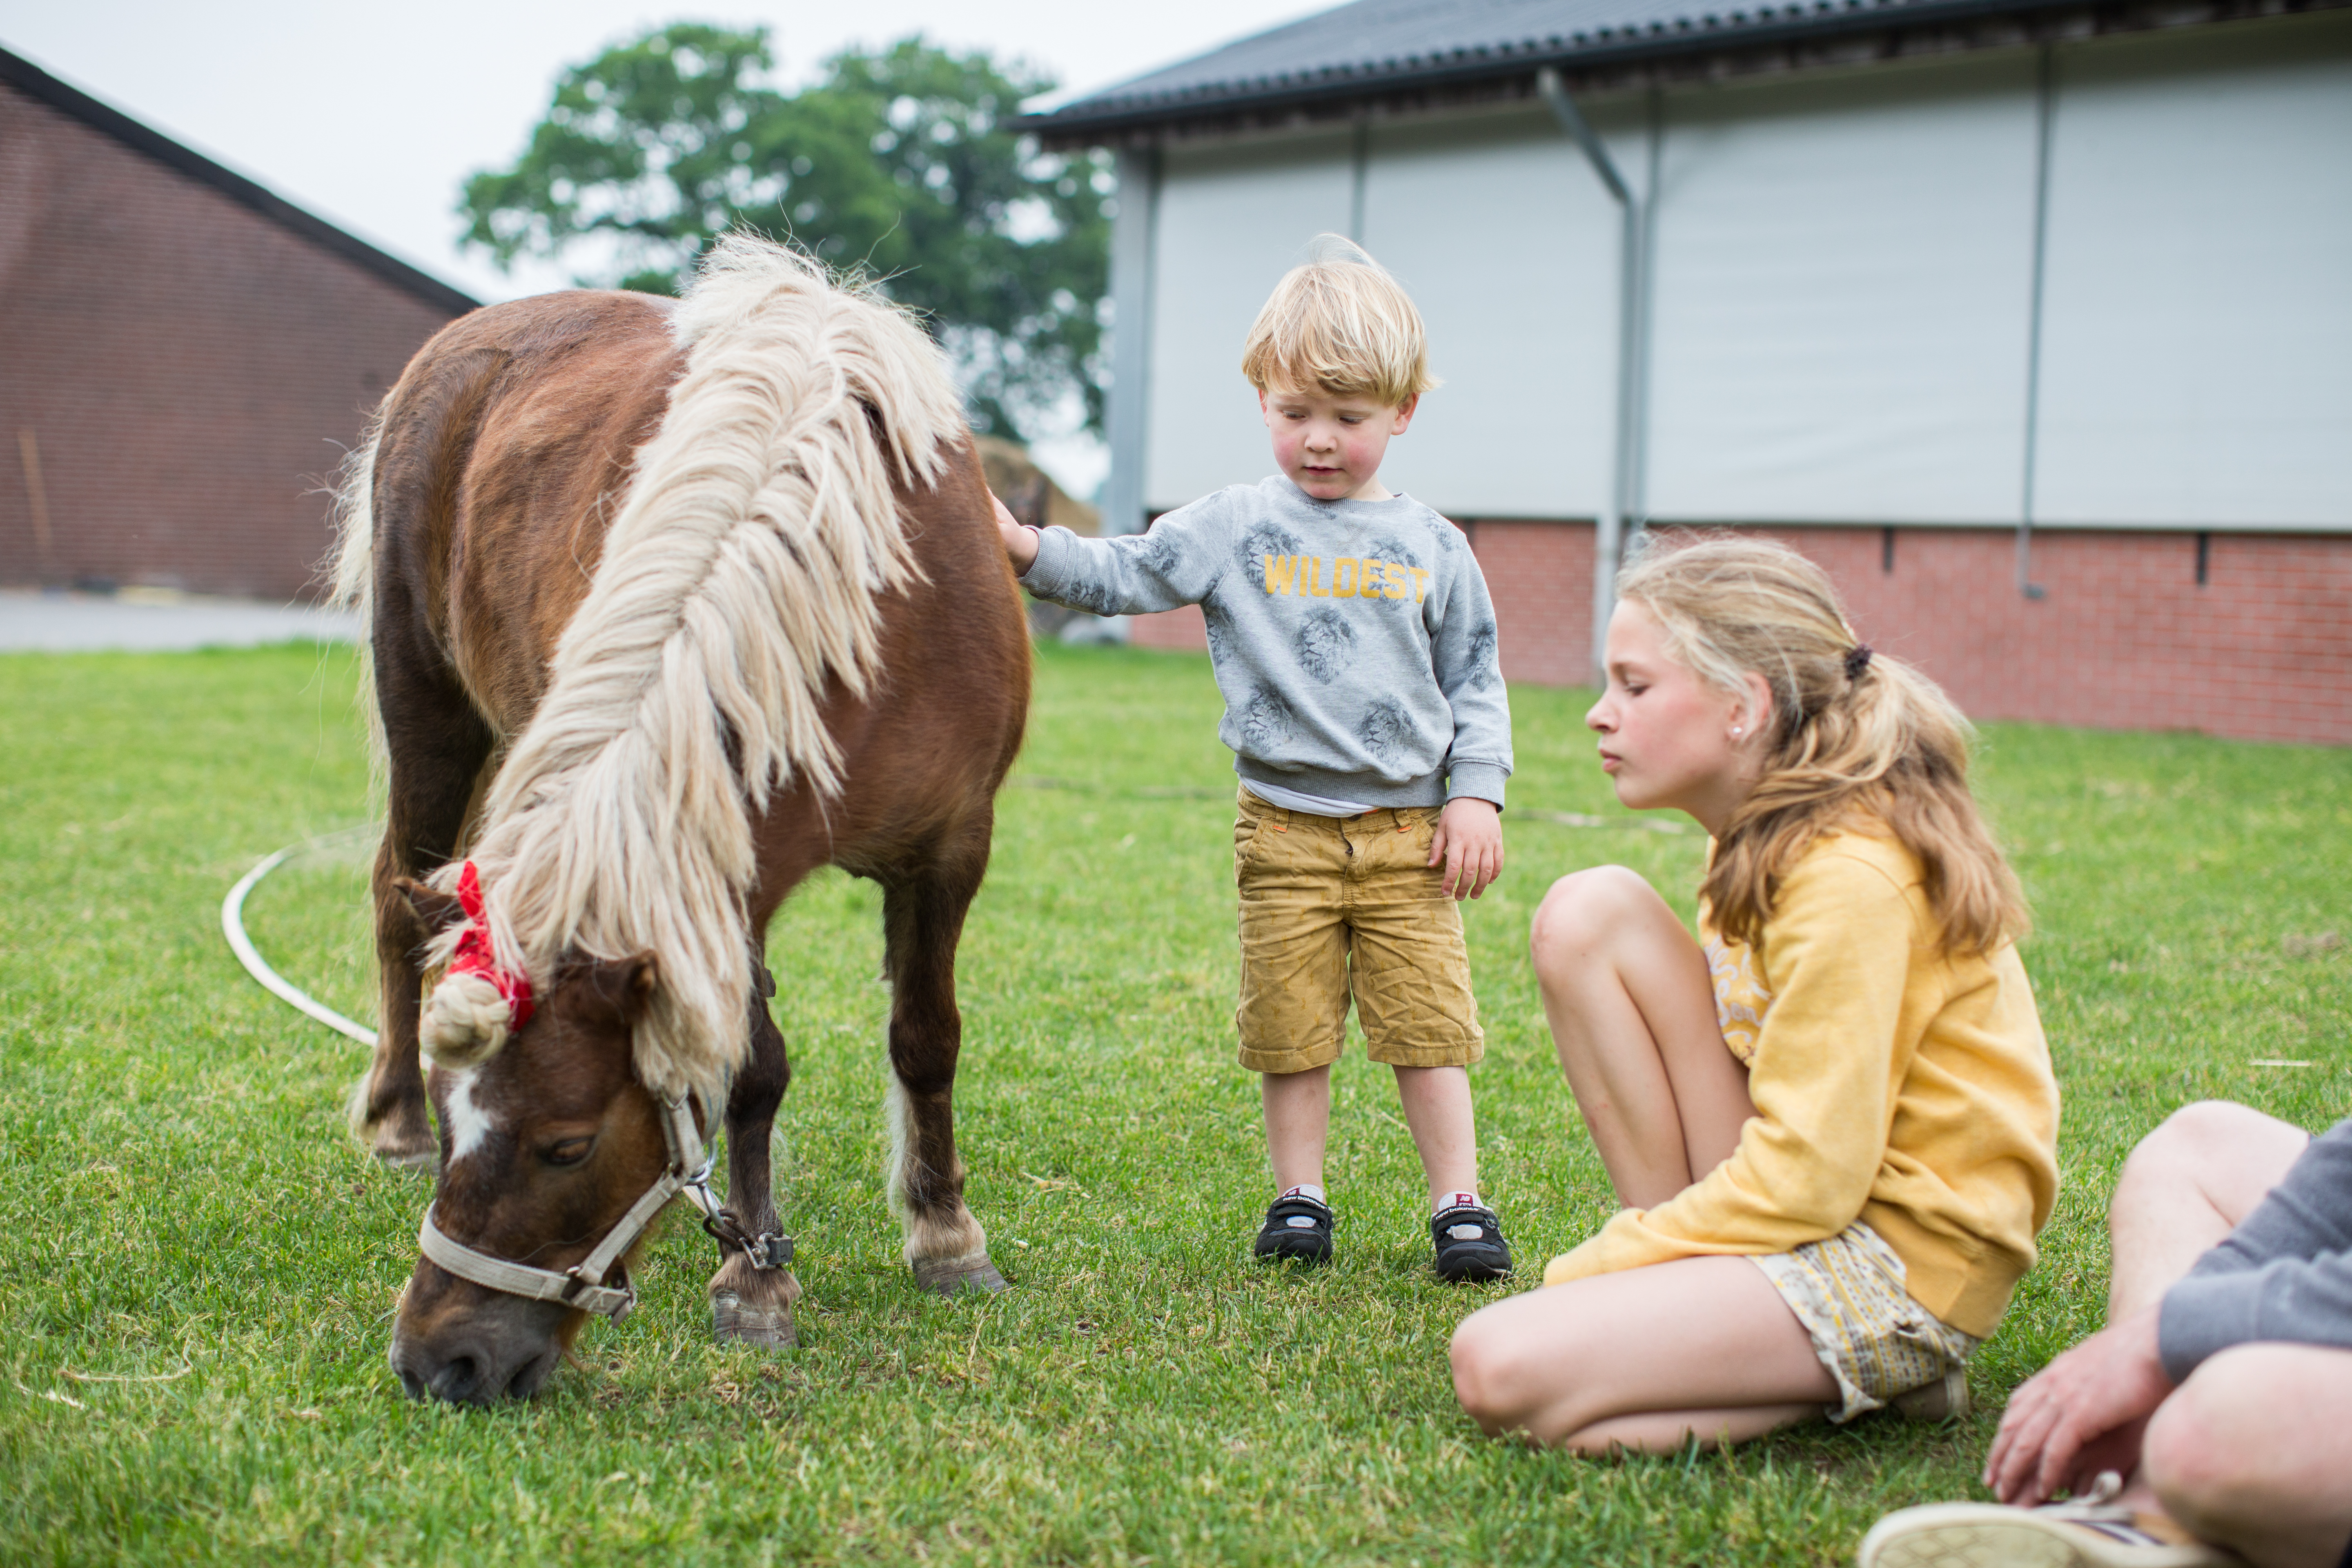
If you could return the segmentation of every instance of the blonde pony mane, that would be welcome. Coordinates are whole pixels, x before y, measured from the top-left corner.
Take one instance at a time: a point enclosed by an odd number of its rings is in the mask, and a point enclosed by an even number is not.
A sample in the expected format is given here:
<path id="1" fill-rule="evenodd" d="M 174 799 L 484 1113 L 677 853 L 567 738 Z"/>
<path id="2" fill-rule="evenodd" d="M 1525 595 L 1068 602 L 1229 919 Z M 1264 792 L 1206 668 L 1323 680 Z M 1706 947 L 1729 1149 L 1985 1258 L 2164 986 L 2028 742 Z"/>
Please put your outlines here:
<path id="1" fill-rule="evenodd" d="M 835 283 L 817 264 L 773 243 L 737 235 L 713 247 L 673 319 L 688 361 L 658 433 L 643 447 L 586 598 L 558 643 L 545 695 L 493 783 L 471 858 L 482 878 L 487 921 L 502 964 L 525 970 L 543 994 L 566 952 L 610 961 L 653 953 L 656 987 L 634 1039 L 637 1075 L 656 1094 L 717 1096 L 746 1048 L 751 954 L 744 907 L 757 868 L 751 817 L 795 781 L 836 795 L 841 758 L 819 712 L 829 683 L 863 697 L 880 675 L 881 597 L 919 577 L 894 486 L 935 483 L 962 427 L 959 397 L 938 351 L 908 316 L 866 289 Z M 461 868 L 453 863 L 434 878 L 446 890 Z M 446 961 L 455 931 L 436 942 L 435 958 Z"/>

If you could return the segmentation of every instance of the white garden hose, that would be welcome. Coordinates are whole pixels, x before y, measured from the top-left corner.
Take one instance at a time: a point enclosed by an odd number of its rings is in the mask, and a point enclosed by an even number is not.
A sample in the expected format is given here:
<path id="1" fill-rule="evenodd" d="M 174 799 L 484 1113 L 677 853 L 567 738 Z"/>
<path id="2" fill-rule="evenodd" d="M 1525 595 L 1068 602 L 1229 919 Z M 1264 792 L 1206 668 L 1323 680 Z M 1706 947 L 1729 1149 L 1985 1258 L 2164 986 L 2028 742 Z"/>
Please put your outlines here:
<path id="1" fill-rule="evenodd" d="M 372 824 L 340 835 L 328 835 L 290 846 L 266 857 L 233 886 L 223 901 L 221 915 L 223 930 L 229 945 L 245 968 L 262 986 L 309 1016 L 342 1034 L 373 1048 L 379 1039 L 376 1032 L 315 1000 L 283 978 L 262 958 L 245 931 L 242 918 L 244 902 L 252 889 L 267 876 L 292 856 L 331 838 L 354 833 L 377 831 Z"/>

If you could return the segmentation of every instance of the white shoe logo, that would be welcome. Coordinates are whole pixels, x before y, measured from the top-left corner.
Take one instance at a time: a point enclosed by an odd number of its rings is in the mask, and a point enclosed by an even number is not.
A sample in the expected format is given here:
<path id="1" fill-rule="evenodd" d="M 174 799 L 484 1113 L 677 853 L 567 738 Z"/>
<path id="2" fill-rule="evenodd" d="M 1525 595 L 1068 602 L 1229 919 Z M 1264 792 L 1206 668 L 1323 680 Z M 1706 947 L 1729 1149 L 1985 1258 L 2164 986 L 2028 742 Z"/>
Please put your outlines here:
<path id="1" fill-rule="evenodd" d="M 1296 1229 L 1314 1228 L 1315 1222 L 1312 1217 L 1304 1215 L 1294 1215 L 1287 1218 L 1286 1223 L 1289 1227 Z"/>
<path id="2" fill-rule="evenodd" d="M 1465 1223 L 1450 1226 L 1447 1233 L 1452 1239 L 1465 1241 L 1478 1239 L 1483 1234 L 1483 1227 L 1476 1224 Z"/>

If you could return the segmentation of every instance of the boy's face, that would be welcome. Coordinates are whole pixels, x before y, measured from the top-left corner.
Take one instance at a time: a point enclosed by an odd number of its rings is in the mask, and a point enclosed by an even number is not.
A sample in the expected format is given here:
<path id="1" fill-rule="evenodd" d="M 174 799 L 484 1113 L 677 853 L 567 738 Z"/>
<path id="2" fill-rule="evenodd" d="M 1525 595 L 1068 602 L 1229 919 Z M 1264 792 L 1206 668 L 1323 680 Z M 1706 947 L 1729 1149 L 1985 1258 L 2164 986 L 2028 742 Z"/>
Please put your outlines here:
<path id="1" fill-rule="evenodd" d="M 1307 494 L 1320 500 L 1391 499 L 1377 477 L 1390 438 L 1405 432 L 1417 405 L 1417 396 L 1398 406 L 1386 405 L 1370 393 L 1335 395 L 1318 391 L 1302 392 L 1275 382 L 1258 393 L 1261 407 L 1280 470 Z"/>

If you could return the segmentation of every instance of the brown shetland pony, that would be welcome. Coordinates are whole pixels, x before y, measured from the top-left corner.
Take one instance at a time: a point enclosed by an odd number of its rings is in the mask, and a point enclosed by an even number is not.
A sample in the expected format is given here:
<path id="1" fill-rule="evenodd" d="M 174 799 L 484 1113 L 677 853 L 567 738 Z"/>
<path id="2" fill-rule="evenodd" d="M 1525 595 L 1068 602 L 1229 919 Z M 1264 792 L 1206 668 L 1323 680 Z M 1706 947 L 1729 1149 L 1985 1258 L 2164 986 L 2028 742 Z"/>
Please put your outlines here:
<path id="1" fill-rule="evenodd" d="M 770 1130 L 789 1078 L 784 1042 L 766 1010 L 765 927 L 793 887 L 829 863 L 884 887 L 894 1142 L 890 1183 L 917 1280 L 930 1289 L 1002 1287 L 964 1199 L 950 1110 L 961 1027 L 953 988 L 956 944 L 990 853 L 993 796 L 1020 742 L 1031 679 L 1025 626 L 981 474 L 938 353 L 905 317 L 778 247 L 738 237 L 719 246 L 683 302 L 616 292 L 565 292 L 478 310 L 441 331 L 404 371 L 346 481 L 339 587 L 367 616 L 389 814 L 373 879 L 383 1028 L 353 1120 L 387 1163 L 439 1162 L 435 1220 L 446 1237 L 490 1257 L 560 1272 L 581 1262 L 667 1164 L 657 1099 L 691 1098 L 705 1139 L 724 1106 L 730 1215 L 743 1236 L 774 1232 Z M 391 1361 L 410 1394 L 471 1403 L 534 1393 L 585 1318 L 579 1310 L 483 1288 L 419 1258 L 397 1315 Z M 789 1345 L 797 1280 L 725 1245 L 709 1289 L 719 1337 Z M 419 994 L 470 927 L 535 994 L 525 1020 L 478 975 L 449 973 Z M 453 898 L 462 860 L 476 865 L 486 907 L 469 922 Z"/>

